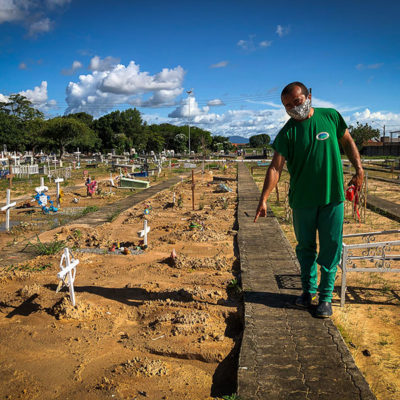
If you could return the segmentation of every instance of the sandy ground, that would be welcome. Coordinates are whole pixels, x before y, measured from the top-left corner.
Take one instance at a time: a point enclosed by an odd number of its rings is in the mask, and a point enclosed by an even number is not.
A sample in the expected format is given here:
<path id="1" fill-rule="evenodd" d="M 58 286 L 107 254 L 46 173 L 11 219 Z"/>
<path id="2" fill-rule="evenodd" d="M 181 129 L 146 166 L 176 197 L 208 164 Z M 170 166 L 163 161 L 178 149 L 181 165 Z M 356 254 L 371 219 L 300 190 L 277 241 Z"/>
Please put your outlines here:
<path id="1" fill-rule="evenodd" d="M 332 302 L 334 314 L 332 318 L 346 342 L 358 366 L 365 376 L 371 388 L 379 400 L 398 400 L 400 395 L 400 273 L 385 273 L 357 272 L 349 273 L 347 277 L 347 299 L 344 307 L 340 308 L 340 295 L 341 271 L 338 267 L 333 300 Z M 357 223 L 351 216 L 351 207 L 346 207 L 349 212 L 345 217 L 344 234 L 400 229 L 400 224 L 376 213 L 366 210 L 366 223 Z M 270 196 L 269 205 L 277 216 L 282 228 L 293 247 L 297 245 L 292 224 L 284 220 L 285 213 L 283 205 L 285 190 L 285 182 L 288 182 L 288 174 L 283 172 L 279 185 L 281 201 L 278 205 L 275 191 Z M 395 202 L 399 201 L 399 186 L 382 182 L 369 180 L 369 189 L 379 196 Z M 261 190 L 264 179 L 265 170 L 257 169 L 253 176 Z M 377 237 L 375 241 L 400 240 L 400 234 Z M 346 243 L 361 243 L 359 239 L 346 239 Z M 400 261 L 392 267 L 400 268 Z M 365 267 L 372 266 L 370 262 Z"/>
<path id="2" fill-rule="evenodd" d="M 60 255 L 39 256 L 28 262 L 0 269 L 0 367 L 1 371 L 0 398 L 9 399 L 203 399 L 219 398 L 235 391 L 237 359 L 242 329 L 241 297 L 233 280 L 239 266 L 234 251 L 236 196 L 236 181 L 227 183 L 234 190 L 230 193 L 219 193 L 217 184 L 211 184 L 212 172 L 196 176 L 195 211 L 192 210 L 191 182 L 185 182 L 158 194 L 147 201 L 124 212 L 112 222 L 93 228 L 83 225 L 70 225 L 56 228 L 39 236 L 42 242 L 65 240 L 79 262 L 75 283 L 77 306 L 72 308 L 67 288 L 56 294 Z M 145 207 L 151 211 L 146 217 L 150 228 L 148 248 L 142 252 L 138 246 L 142 245 L 137 232 L 142 229 Z M 141 254 L 103 254 L 115 244 Z M 225 172 L 227 176 L 237 176 L 234 167 Z M 173 207 L 173 191 L 177 201 Z M 174 249 L 178 257 L 170 257 Z M 87 254 L 81 250 L 98 252 Z"/>

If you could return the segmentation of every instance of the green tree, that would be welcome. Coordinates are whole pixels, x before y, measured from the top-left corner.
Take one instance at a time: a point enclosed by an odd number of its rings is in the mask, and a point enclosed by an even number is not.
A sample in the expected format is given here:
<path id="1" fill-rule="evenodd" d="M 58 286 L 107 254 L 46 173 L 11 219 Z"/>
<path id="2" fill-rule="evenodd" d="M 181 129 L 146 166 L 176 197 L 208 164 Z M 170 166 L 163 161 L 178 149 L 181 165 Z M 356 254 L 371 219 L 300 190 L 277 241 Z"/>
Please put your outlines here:
<path id="1" fill-rule="evenodd" d="M 22 121 L 32 120 L 38 118 L 43 119 L 44 117 L 43 113 L 32 106 L 32 102 L 25 97 L 19 94 L 11 94 L 9 97 L 7 102 L 0 102 L 0 110 L 4 112 L 9 115 L 13 115 Z"/>
<path id="2" fill-rule="evenodd" d="M 83 147 L 87 147 L 96 146 L 97 138 L 94 132 L 84 123 L 74 118 L 56 117 L 47 121 L 41 131 L 44 137 L 50 140 L 53 145 L 58 149 L 60 153 L 61 158 L 67 145 L 73 144 L 75 145 L 79 143 Z"/>
<path id="3" fill-rule="evenodd" d="M 183 133 L 179 133 L 175 136 L 174 141 L 174 150 L 179 153 L 182 153 L 186 151 L 187 149 L 188 137 Z"/>
<path id="4" fill-rule="evenodd" d="M 80 112 L 78 113 L 74 113 L 66 115 L 64 118 L 73 118 L 84 123 L 89 127 L 92 128 L 93 124 L 93 116 L 85 112 Z"/>
<path id="5" fill-rule="evenodd" d="M 152 151 L 156 152 L 154 153 L 159 153 L 163 150 L 165 142 L 164 138 L 160 133 L 148 132 L 146 136 L 147 136 L 146 149 L 144 150 L 148 153 Z"/>
<path id="6" fill-rule="evenodd" d="M 0 139 L 3 144 L 6 144 L 9 150 L 21 151 L 27 148 L 35 150 L 38 145 L 44 143 L 39 133 L 41 126 L 44 121 L 44 117 L 43 113 L 32 106 L 32 102 L 25 97 L 19 94 L 11 94 L 6 102 L 0 102 Z"/>
<path id="7" fill-rule="evenodd" d="M 349 130 L 350 134 L 355 142 L 359 151 L 361 150 L 364 144 L 370 140 L 375 139 L 380 139 L 380 134 L 379 129 L 375 129 L 371 127 L 368 123 L 360 124 L 357 120 L 357 126 L 349 126 Z"/>
<path id="8" fill-rule="evenodd" d="M 228 137 L 221 136 L 217 135 L 213 136 L 212 135 L 212 140 L 211 145 L 212 151 L 217 152 L 221 150 L 228 151 L 232 150 L 233 146 Z"/>
<path id="9" fill-rule="evenodd" d="M 253 147 L 258 148 L 267 146 L 270 142 L 270 136 L 266 134 L 258 134 L 260 135 L 255 135 L 250 137 L 249 139 L 249 143 L 251 147 Z"/>

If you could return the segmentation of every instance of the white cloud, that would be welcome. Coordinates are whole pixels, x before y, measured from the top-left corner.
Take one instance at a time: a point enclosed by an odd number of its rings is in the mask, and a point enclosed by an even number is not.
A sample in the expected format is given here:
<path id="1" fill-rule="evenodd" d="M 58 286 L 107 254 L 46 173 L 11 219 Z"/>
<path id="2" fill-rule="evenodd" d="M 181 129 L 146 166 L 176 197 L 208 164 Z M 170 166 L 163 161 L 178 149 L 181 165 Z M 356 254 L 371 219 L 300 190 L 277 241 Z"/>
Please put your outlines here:
<path id="1" fill-rule="evenodd" d="M 214 99 L 212 100 L 211 100 L 207 102 L 207 106 L 222 106 L 226 104 L 220 99 Z"/>
<path id="2" fill-rule="evenodd" d="M 53 23 L 49 18 L 44 18 L 42 19 L 37 21 L 31 24 L 28 31 L 28 36 L 29 36 L 33 37 L 38 35 L 39 34 L 45 33 L 51 30 Z"/>
<path id="3" fill-rule="evenodd" d="M 227 66 L 228 65 L 228 61 L 222 61 L 215 64 L 213 64 L 209 67 L 212 68 L 223 68 Z"/>
<path id="4" fill-rule="evenodd" d="M 268 133 L 273 139 L 278 132 L 289 118 L 289 117 L 282 106 L 272 102 L 248 101 L 252 103 L 264 104 L 274 108 L 270 109 L 254 110 L 249 109 L 233 110 L 218 114 L 209 112 L 209 107 L 200 108 L 193 96 L 185 99 L 179 107 L 169 114 L 169 118 L 152 115 L 143 116 L 144 120 L 149 121 L 149 123 L 169 123 L 179 125 L 184 125 L 188 123 L 189 111 L 188 102 L 190 98 L 190 123 L 200 128 L 208 130 L 217 135 L 228 136 L 237 135 L 247 137 L 262 133 Z M 382 111 L 372 112 L 367 107 L 362 111 L 353 112 L 361 107 L 348 107 L 338 105 L 326 100 L 318 99 L 314 99 L 314 106 L 334 108 L 340 111 L 348 124 L 355 125 L 358 120 L 361 123 L 368 123 L 375 127 L 382 127 L 384 123 L 389 126 L 393 126 L 397 125 L 398 130 L 400 127 L 400 114 Z"/>
<path id="5" fill-rule="evenodd" d="M 190 96 L 184 99 L 183 98 L 181 105 L 168 115 L 171 118 L 182 118 L 186 119 L 190 117 L 192 119 L 197 116 L 201 115 L 205 115 L 209 112 L 209 107 L 207 106 L 200 108 L 199 107 L 194 96 Z"/>
<path id="6" fill-rule="evenodd" d="M 339 108 L 337 105 L 331 102 L 317 98 L 313 96 L 312 97 L 312 105 L 316 107 L 331 108 L 335 108 L 335 109 Z"/>
<path id="7" fill-rule="evenodd" d="M 358 64 L 356 65 L 356 69 L 360 70 L 371 69 L 377 69 L 381 68 L 384 64 L 385 63 L 376 63 L 374 64 L 367 64 L 369 65 L 362 64 Z"/>
<path id="8" fill-rule="evenodd" d="M 289 34 L 290 32 L 290 26 L 287 26 L 277 25 L 276 34 L 278 34 L 279 37 L 282 37 Z"/>
<path id="9" fill-rule="evenodd" d="M 237 43 L 238 46 L 245 50 L 248 50 L 249 45 L 249 41 L 243 40 L 239 40 Z"/>
<path id="10" fill-rule="evenodd" d="M 73 0 L 47 0 L 43 1 L 35 0 L 0 0 L 0 24 L 5 22 L 21 24 L 26 27 L 28 32 L 27 37 L 34 37 L 40 34 L 48 32 L 52 29 L 53 23 L 46 15 L 49 10 L 59 7 L 71 2 Z"/>
<path id="11" fill-rule="evenodd" d="M 169 114 L 170 121 L 164 119 L 161 121 L 179 125 L 183 125 L 188 123 L 189 113 L 189 98 L 190 100 L 190 122 L 196 126 L 211 131 L 213 134 L 225 136 L 238 135 L 246 137 L 262 133 L 267 133 L 271 135 L 276 134 L 278 130 L 289 118 L 282 107 L 277 110 L 230 110 L 221 114 L 213 113 L 209 113 L 209 107 L 199 108 L 194 96 L 185 99 L 179 107 Z M 153 122 L 155 118 L 150 118 Z"/>
<path id="12" fill-rule="evenodd" d="M 0 0 L 0 24 L 6 22 L 13 22 L 23 20 L 27 14 L 28 9 L 31 1 L 23 0 Z"/>
<path id="13" fill-rule="evenodd" d="M 60 7 L 65 5 L 66 4 L 70 3 L 73 0 L 46 0 L 46 3 L 49 8 Z"/>
<path id="14" fill-rule="evenodd" d="M 40 86 L 36 86 L 33 90 L 29 89 L 24 91 L 20 91 L 19 94 L 25 97 L 30 100 L 33 106 L 38 109 L 42 111 L 46 111 L 53 107 L 57 104 L 55 100 L 48 100 L 47 85 L 47 81 L 42 81 Z M 0 102 L 9 102 L 9 97 L 0 93 Z"/>
<path id="15" fill-rule="evenodd" d="M 70 68 L 66 69 L 64 69 L 61 71 L 63 75 L 70 75 L 74 74 L 77 70 L 83 67 L 83 65 L 80 61 L 74 60 Z"/>
<path id="16" fill-rule="evenodd" d="M 266 101 L 256 101 L 249 99 L 248 99 L 244 101 L 254 104 L 260 104 L 267 105 L 271 107 L 277 108 L 281 108 L 284 106 L 281 104 L 277 104 L 272 102 Z"/>
<path id="17" fill-rule="evenodd" d="M 269 41 L 265 40 L 259 43 L 260 48 L 261 47 L 267 47 L 271 46 L 272 42 L 273 41 Z"/>
<path id="18" fill-rule="evenodd" d="M 352 125 L 355 125 L 357 121 L 361 123 L 368 123 L 374 126 L 374 123 L 379 123 L 379 125 L 397 125 L 397 129 L 400 128 L 400 113 L 396 113 L 388 112 L 381 111 L 371 112 L 369 108 L 366 108 L 362 111 L 356 112 L 350 115 L 345 118 L 348 123 Z"/>
<path id="19" fill-rule="evenodd" d="M 254 41 L 255 35 L 249 35 L 249 39 L 248 40 L 244 40 L 242 39 L 237 42 L 237 46 L 238 46 L 243 50 L 251 52 L 257 50 L 257 48 L 265 48 L 271 46 L 272 42 L 273 41 L 269 41 L 265 40 L 260 42 L 257 47 Z"/>
<path id="20" fill-rule="evenodd" d="M 6 96 L 0 93 L 0 102 L 8 102 L 9 99 L 8 96 Z"/>
<path id="21" fill-rule="evenodd" d="M 25 62 L 21 62 L 18 67 L 19 69 L 24 70 L 28 69 L 28 67 L 26 63 Z"/>
<path id="22" fill-rule="evenodd" d="M 47 85 L 47 81 L 42 81 L 40 86 L 36 86 L 33 90 L 27 89 L 29 90 L 18 92 L 32 102 L 33 106 L 37 108 L 42 111 L 45 111 L 55 106 L 57 101 L 53 100 L 48 100 Z"/>
<path id="23" fill-rule="evenodd" d="M 120 62 L 120 59 L 109 56 L 103 59 L 103 60 L 98 56 L 94 56 L 91 60 L 90 62 L 89 69 L 93 71 L 108 71 L 110 70 L 116 65 Z"/>
<path id="24" fill-rule="evenodd" d="M 139 66 L 133 60 L 126 66 L 121 64 L 113 65 L 111 58 L 106 58 L 107 62 L 96 57 L 92 59 L 92 67 L 97 69 L 91 74 L 79 76 L 79 82 L 70 82 L 67 88 L 67 99 L 68 107 L 65 113 L 84 111 L 96 115 L 106 112 L 119 104 L 127 103 L 139 107 L 157 107 L 171 105 L 176 105 L 175 98 L 183 93 L 182 85 L 185 73 L 181 66 L 171 69 L 165 68 L 157 74 L 151 75 L 147 72 L 141 72 Z M 109 69 L 103 70 L 107 65 Z"/>

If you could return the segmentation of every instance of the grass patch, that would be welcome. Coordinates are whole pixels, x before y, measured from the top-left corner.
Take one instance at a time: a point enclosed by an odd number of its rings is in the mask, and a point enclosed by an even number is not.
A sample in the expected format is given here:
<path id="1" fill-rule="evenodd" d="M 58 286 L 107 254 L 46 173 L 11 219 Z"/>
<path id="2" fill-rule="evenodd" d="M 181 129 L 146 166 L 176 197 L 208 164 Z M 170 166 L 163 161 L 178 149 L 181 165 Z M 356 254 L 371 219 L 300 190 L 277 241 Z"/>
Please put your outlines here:
<path id="1" fill-rule="evenodd" d="M 28 243 L 23 250 L 24 250 L 28 247 L 32 247 L 35 253 L 39 255 L 52 255 L 57 254 L 60 250 L 64 249 L 66 245 L 66 241 L 61 241 L 55 240 L 51 242 L 47 243 L 42 243 L 37 235 L 37 242 L 35 243 L 28 242 Z"/>
<path id="2" fill-rule="evenodd" d="M 240 396 L 235 393 L 231 395 L 226 395 L 222 397 L 222 399 L 227 400 L 242 400 Z"/>
<path id="3" fill-rule="evenodd" d="M 341 335 L 346 344 L 348 345 L 353 342 L 351 337 L 349 333 L 344 327 L 344 326 L 339 323 L 336 322 L 335 324 Z"/>
<path id="4" fill-rule="evenodd" d="M 121 211 L 122 210 L 118 209 L 114 211 L 113 212 L 110 216 L 107 217 L 107 222 L 112 222 L 117 218 Z"/>
<path id="5" fill-rule="evenodd" d="M 81 216 L 84 216 L 90 213 L 95 212 L 99 210 L 99 207 L 94 205 L 92 206 L 88 206 L 84 209 L 81 212 Z"/>
<path id="6" fill-rule="evenodd" d="M 42 271 L 52 266 L 50 265 L 52 264 L 45 264 L 37 267 L 33 267 L 29 266 L 29 264 L 20 265 L 16 265 L 14 266 L 13 264 L 6 268 L 7 273 L 8 272 L 17 271 L 24 271 L 35 272 Z"/>

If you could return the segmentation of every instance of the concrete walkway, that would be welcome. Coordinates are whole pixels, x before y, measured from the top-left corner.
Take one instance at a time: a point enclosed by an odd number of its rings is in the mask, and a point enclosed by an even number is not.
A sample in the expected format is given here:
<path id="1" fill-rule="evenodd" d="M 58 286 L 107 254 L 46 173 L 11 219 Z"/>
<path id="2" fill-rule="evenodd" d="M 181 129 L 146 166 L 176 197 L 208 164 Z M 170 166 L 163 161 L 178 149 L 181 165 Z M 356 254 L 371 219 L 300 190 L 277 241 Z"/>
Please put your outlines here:
<path id="1" fill-rule="evenodd" d="M 239 226 L 238 241 L 245 306 L 245 326 L 239 361 L 238 380 L 238 394 L 242 400 L 260 399 L 265 400 L 318 400 L 371 400 L 375 398 L 361 373 L 356 366 L 350 353 L 337 329 L 331 321 L 314 318 L 308 310 L 298 310 L 292 306 L 294 300 L 301 292 L 301 286 L 298 266 L 293 250 L 284 235 L 276 219 L 271 214 L 266 218 L 261 218 L 255 225 L 253 221 L 260 193 L 244 163 L 238 163 L 238 220 Z"/>
<path id="2" fill-rule="evenodd" d="M 370 209 L 388 217 L 389 218 L 394 220 L 400 222 L 400 205 L 391 201 L 384 199 L 374 195 L 368 195 L 367 200 L 367 207 Z"/>
<path id="3" fill-rule="evenodd" d="M 70 224 L 86 224 L 92 226 L 97 226 L 109 221 L 116 215 L 151 197 L 160 192 L 171 187 L 181 181 L 181 176 L 176 176 L 167 180 L 131 195 L 119 201 L 102 207 L 97 212 L 90 213 L 83 217 L 73 220 Z M 185 178 L 189 177 L 189 173 L 186 172 L 181 175 Z"/>

